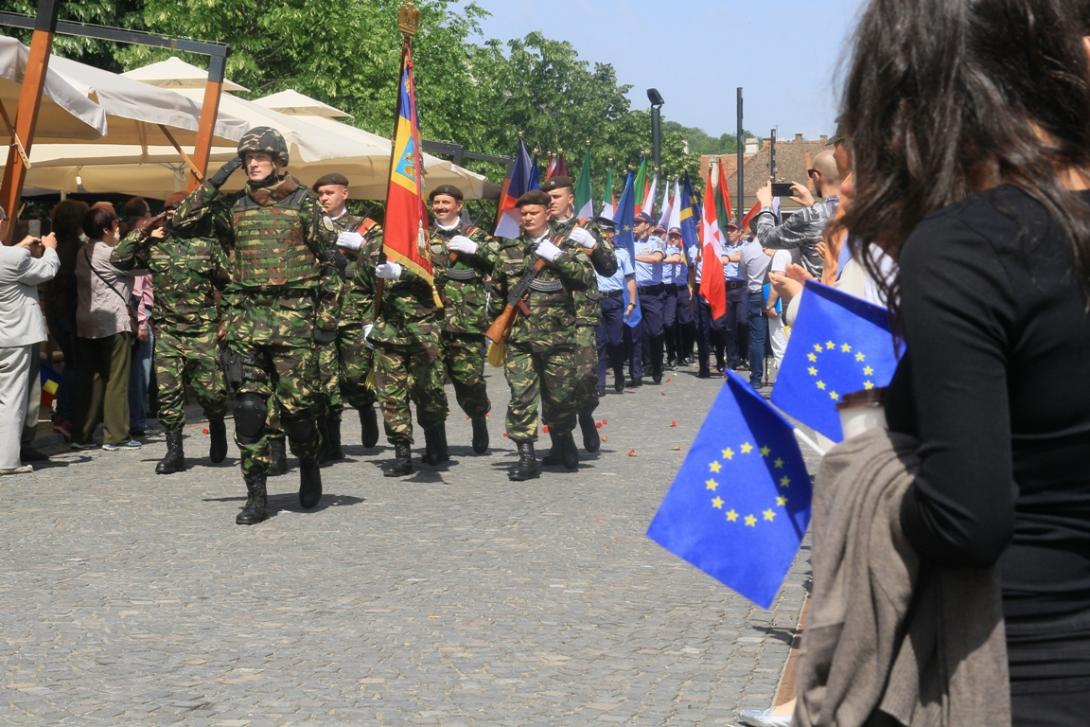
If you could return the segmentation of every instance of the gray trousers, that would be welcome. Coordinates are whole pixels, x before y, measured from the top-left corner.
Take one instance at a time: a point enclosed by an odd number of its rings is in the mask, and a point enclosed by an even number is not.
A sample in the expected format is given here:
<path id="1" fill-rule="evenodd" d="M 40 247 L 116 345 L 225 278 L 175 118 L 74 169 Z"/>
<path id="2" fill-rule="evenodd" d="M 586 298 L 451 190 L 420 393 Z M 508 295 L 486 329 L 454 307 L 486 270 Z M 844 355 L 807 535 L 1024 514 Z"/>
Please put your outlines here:
<path id="1" fill-rule="evenodd" d="M 29 382 L 29 369 L 33 353 L 36 349 L 36 344 L 11 347 L 0 347 L 0 469 L 10 469 L 20 466 L 20 449 L 26 413 Z"/>
<path id="2" fill-rule="evenodd" d="M 41 377 L 40 343 L 31 344 L 31 354 L 28 366 L 28 379 L 26 413 L 21 440 L 22 446 L 31 447 L 37 435 L 37 426 L 40 415 L 41 397 Z"/>

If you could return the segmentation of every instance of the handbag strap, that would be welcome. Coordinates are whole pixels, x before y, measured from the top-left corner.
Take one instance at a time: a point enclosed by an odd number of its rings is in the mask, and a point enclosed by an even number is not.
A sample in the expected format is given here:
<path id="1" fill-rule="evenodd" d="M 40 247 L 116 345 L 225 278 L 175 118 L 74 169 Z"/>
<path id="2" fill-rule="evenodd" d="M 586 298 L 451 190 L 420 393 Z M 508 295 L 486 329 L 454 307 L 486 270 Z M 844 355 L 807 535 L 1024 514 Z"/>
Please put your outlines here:
<path id="1" fill-rule="evenodd" d="M 123 300 L 127 308 L 131 305 L 131 301 L 119 291 L 99 272 L 93 266 L 90 250 L 86 248 L 84 250 L 86 260 L 91 271 L 118 296 Z"/>

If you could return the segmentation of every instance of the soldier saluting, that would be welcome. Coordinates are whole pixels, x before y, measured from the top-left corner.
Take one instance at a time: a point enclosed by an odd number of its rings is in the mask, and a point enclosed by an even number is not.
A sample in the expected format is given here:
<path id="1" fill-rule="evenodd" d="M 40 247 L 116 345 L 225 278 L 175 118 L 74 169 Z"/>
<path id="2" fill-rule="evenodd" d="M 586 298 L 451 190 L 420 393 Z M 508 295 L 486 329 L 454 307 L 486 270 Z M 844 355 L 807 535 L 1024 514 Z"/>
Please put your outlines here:
<path id="1" fill-rule="evenodd" d="M 300 505 L 307 509 L 317 506 L 323 493 L 318 458 L 321 441 L 316 422 L 318 369 L 315 342 L 328 342 L 336 336 L 336 299 L 340 286 L 333 263 L 334 227 L 309 190 L 285 172 L 290 158 L 283 136 L 270 127 L 256 127 L 245 134 L 238 145 L 238 154 L 179 204 L 173 223 L 181 228 L 210 216 L 220 238 L 226 241 L 232 262 L 232 282 L 225 295 L 227 347 L 234 365 L 228 366 L 228 380 L 235 392 L 234 418 L 248 500 L 235 521 L 239 524 L 255 524 L 266 519 L 269 452 L 266 428 L 267 400 L 275 393 L 283 428 L 300 463 Z M 240 166 L 245 168 L 247 181 L 241 192 L 222 194 L 219 189 Z"/>
<path id="2" fill-rule="evenodd" d="M 462 220 L 463 194 L 456 186 L 440 185 L 430 192 L 429 198 L 435 222 L 430 239 L 430 254 L 436 286 L 444 306 L 442 329 L 443 356 L 446 370 L 454 387 L 458 403 L 472 422 L 472 448 L 478 454 L 488 451 L 489 439 L 486 417 L 490 408 L 484 376 L 485 346 L 483 335 L 490 322 L 488 317 L 486 280 L 492 273 L 499 258 L 499 247 L 493 239 L 480 229 L 467 224 Z"/>
<path id="3" fill-rule="evenodd" d="M 506 335 L 504 369 L 511 392 L 506 421 L 509 437 L 518 446 L 519 460 L 508 474 L 510 480 L 520 481 L 540 477 L 540 471 L 533 444 L 537 437 L 539 394 L 544 418 L 566 468 L 573 470 L 578 467 L 578 453 L 571 433 L 576 423 L 576 410 L 574 402 L 577 304 L 575 292 L 588 290 L 594 283 L 594 270 L 586 255 L 559 248 L 554 241 L 563 242 L 565 236 L 554 234 L 548 222 L 549 195 L 539 190 L 533 190 L 519 197 L 517 205 L 521 213 L 522 236 L 515 240 L 505 241 L 501 248 L 501 261 L 494 277 L 494 293 L 509 306 L 503 313 L 510 316 L 513 305 L 523 310 L 522 314 L 515 312 Z M 515 301 L 509 293 L 521 293 L 525 286 L 525 292 Z M 495 334 L 494 341 L 504 340 L 502 335 Z"/>

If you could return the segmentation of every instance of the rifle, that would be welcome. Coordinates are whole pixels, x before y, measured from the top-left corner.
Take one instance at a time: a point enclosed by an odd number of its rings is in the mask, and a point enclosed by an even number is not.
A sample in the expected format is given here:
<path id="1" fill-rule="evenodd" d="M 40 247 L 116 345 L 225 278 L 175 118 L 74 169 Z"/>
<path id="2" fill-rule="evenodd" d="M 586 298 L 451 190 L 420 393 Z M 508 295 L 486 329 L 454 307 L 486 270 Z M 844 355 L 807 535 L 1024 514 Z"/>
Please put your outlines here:
<path id="1" fill-rule="evenodd" d="M 517 311 L 529 316 L 529 309 L 524 298 L 532 283 L 547 264 L 543 258 L 537 258 L 531 270 L 524 274 L 514 288 L 508 293 L 506 305 L 503 310 L 486 331 L 485 335 L 491 343 L 488 352 L 488 362 L 495 367 L 499 367 L 503 365 L 505 341 L 512 325 Z"/>

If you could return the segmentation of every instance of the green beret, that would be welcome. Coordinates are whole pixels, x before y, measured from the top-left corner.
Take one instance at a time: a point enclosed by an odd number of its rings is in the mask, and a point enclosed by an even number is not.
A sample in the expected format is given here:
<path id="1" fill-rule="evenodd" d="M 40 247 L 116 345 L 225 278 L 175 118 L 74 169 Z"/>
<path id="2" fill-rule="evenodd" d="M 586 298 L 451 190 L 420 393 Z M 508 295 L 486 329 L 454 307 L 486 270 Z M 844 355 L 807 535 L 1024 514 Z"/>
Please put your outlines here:
<path id="1" fill-rule="evenodd" d="M 430 192 L 428 198 L 430 203 L 436 196 L 441 195 L 449 196 L 461 202 L 463 199 L 463 194 L 459 188 L 449 184 L 444 184 L 438 186 Z"/>
<path id="2" fill-rule="evenodd" d="M 320 187 L 331 185 L 337 185 L 346 187 L 350 186 L 347 178 L 343 175 L 339 173 L 331 173 L 321 177 L 313 184 L 312 189 L 313 191 L 317 192 Z"/>
<path id="3" fill-rule="evenodd" d="M 547 194 L 539 189 L 528 191 L 518 198 L 516 205 L 517 209 L 527 205 L 538 205 L 548 207 L 551 201 Z"/>

